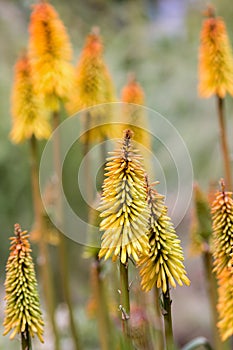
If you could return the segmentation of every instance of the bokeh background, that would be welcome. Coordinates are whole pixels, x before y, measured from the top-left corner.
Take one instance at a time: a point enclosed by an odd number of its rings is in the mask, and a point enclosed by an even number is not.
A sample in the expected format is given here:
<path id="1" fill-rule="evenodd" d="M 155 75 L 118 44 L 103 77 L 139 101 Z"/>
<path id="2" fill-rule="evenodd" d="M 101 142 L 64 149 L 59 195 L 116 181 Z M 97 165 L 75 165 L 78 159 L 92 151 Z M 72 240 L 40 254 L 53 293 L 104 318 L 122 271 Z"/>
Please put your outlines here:
<path id="1" fill-rule="evenodd" d="M 134 71 L 145 92 L 147 106 L 159 112 L 169 120 L 182 136 L 188 148 L 192 161 L 195 180 L 199 182 L 204 190 L 208 189 L 209 181 L 216 181 L 223 175 L 218 138 L 218 128 L 214 99 L 203 100 L 198 97 L 197 90 L 198 79 L 197 73 L 199 37 L 203 11 L 208 2 L 195 0 L 71 0 L 64 1 L 51 1 L 67 28 L 74 50 L 74 65 L 77 61 L 85 38 L 94 24 L 100 27 L 105 46 L 105 58 L 114 81 L 118 97 L 126 80 L 127 72 Z M 27 143 L 18 146 L 12 145 L 8 137 L 11 126 L 10 97 L 13 75 L 13 67 L 18 56 L 22 49 L 27 46 L 28 36 L 28 26 L 32 1 L 0 0 L 0 145 L 0 230 L 1 234 L 0 255 L 0 300 L 0 319 L 3 319 L 4 299 L 4 269 L 8 254 L 9 237 L 13 232 L 14 222 L 20 222 L 23 227 L 30 230 L 33 222 L 29 164 L 29 151 Z M 205 336 L 211 340 L 209 307 L 201 258 L 189 256 L 191 206 L 177 230 L 181 238 L 185 253 L 187 270 L 192 283 L 190 287 L 177 288 L 172 294 L 173 300 L 173 309 L 174 331 L 177 344 L 182 345 L 196 336 Z M 89 298 L 89 262 L 82 258 L 83 247 L 73 241 L 69 241 L 69 266 L 71 273 L 72 296 L 74 302 L 75 316 L 80 329 L 82 343 L 87 350 L 99 348 L 95 320 L 89 318 L 86 311 Z M 231 0 L 220 0 L 211 2 L 216 6 L 218 14 L 224 17 L 230 38 L 233 43 L 233 8 Z M 67 334 L 67 313 L 62 302 L 62 297 L 58 295 L 58 303 L 57 316 L 63 338 L 62 348 L 73 349 Z M 229 96 L 226 101 L 230 149 L 233 150 L 233 123 L 232 119 L 233 103 Z M 16 340 L 12 342 L 0 335 L 0 349 L 16 349 L 19 345 Z M 59 278 L 56 261 L 56 248 L 51 247 L 55 283 L 59 286 Z M 51 349 L 48 341 L 40 349 Z M 36 247 L 33 248 L 36 260 Z M 36 349 L 41 346 L 37 343 Z"/>

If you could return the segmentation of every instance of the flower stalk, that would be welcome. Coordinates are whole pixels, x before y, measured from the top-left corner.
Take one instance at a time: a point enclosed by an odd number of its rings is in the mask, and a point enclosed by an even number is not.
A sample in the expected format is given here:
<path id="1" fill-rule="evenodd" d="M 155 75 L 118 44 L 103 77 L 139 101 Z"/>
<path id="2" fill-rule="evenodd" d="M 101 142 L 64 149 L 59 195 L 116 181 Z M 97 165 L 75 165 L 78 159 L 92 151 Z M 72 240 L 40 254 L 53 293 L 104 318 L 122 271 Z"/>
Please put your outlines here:
<path id="1" fill-rule="evenodd" d="M 37 141 L 34 136 L 30 139 L 31 161 L 31 182 L 35 221 L 36 228 L 40 233 L 40 239 L 38 242 L 40 262 L 39 267 L 40 269 L 47 310 L 53 331 L 54 337 L 55 349 L 58 350 L 60 349 L 59 340 L 59 336 L 55 318 L 54 291 L 54 287 L 52 281 L 52 274 L 49 260 L 49 255 L 48 246 L 45 235 L 46 232 L 44 224 L 43 206 L 40 194 L 39 181 L 38 153 Z"/>
<path id="2" fill-rule="evenodd" d="M 58 247 L 59 259 L 59 263 L 61 275 L 63 292 L 65 301 L 68 309 L 70 326 L 73 340 L 76 350 L 80 350 L 80 343 L 79 339 L 78 330 L 76 326 L 74 317 L 73 312 L 73 308 L 71 298 L 70 286 L 69 281 L 69 272 L 68 265 L 67 248 L 66 239 L 63 233 L 59 232 L 59 242 Z M 53 130 L 56 131 L 53 140 L 54 140 L 53 147 L 54 168 L 57 180 L 58 197 L 56 203 L 56 218 L 61 226 L 63 225 L 63 208 L 61 196 L 61 180 L 62 176 L 61 151 L 61 143 L 60 136 L 58 128 L 60 124 L 60 116 L 57 110 L 53 112 Z"/>
<path id="3" fill-rule="evenodd" d="M 130 329 L 129 325 L 130 313 L 130 301 L 129 292 L 128 271 L 128 258 L 125 263 L 120 262 L 120 276 L 121 296 L 121 305 L 120 309 L 122 316 L 122 327 L 123 335 L 124 333 L 126 339 L 131 337 L 130 336 Z"/>
<path id="4" fill-rule="evenodd" d="M 171 309 L 171 304 L 172 302 L 170 296 L 170 292 L 169 287 L 167 288 L 166 292 L 163 292 L 163 309 L 162 311 L 164 319 L 165 338 L 166 344 L 166 350 L 175 350 L 174 340 L 173 335 L 172 318 Z M 168 277 L 166 277 L 167 282 L 168 287 L 170 285 L 169 284 Z"/>
<path id="5" fill-rule="evenodd" d="M 226 183 L 226 187 L 230 190 L 232 190 L 232 179 L 231 162 L 228 143 L 227 136 L 226 126 L 224 108 L 224 101 L 226 100 L 218 95 L 216 95 L 217 101 L 217 107 L 219 124 L 220 136 L 221 149 L 222 153 L 224 168 L 225 177 Z"/>

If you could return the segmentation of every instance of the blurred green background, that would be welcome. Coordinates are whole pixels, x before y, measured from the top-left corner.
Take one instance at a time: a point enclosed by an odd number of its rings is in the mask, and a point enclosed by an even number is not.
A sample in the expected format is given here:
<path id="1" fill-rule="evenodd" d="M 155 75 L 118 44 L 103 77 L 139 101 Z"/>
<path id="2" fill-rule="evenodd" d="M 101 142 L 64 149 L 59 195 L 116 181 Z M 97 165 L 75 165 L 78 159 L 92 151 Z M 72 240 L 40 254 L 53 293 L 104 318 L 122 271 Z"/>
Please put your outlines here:
<path id="1" fill-rule="evenodd" d="M 197 97 L 197 65 L 199 38 L 203 11 L 209 1 L 161 0 L 85 0 L 51 1 L 67 28 L 74 50 L 74 63 L 76 63 L 85 38 L 94 24 L 100 27 L 105 46 L 105 57 L 119 96 L 129 71 L 134 71 L 145 92 L 147 106 L 159 112 L 171 122 L 183 137 L 191 156 L 195 178 L 206 191 L 210 180 L 216 181 L 223 175 L 218 140 L 218 127 L 214 99 L 202 100 Z M 1 301 L 0 316 L 3 320 L 4 296 L 3 284 L 5 263 L 8 255 L 9 237 L 13 232 L 13 223 L 18 222 L 29 231 L 33 221 L 30 184 L 29 151 L 27 143 L 19 146 L 12 145 L 8 137 L 11 126 L 10 97 L 13 78 L 13 67 L 18 56 L 22 49 L 27 46 L 28 36 L 28 26 L 32 1 L 27 0 L 23 1 L 0 0 L 0 103 L 1 107 L 0 138 L 0 218 L 1 236 L 0 253 L 1 285 L 0 289 Z M 185 251 L 187 271 L 192 283 L 191 287 L 178 288 L 173 293 L 173 306 L 175 337 L 180 346 L 197 335 L 203 335 L 211 338 L 209 328 L 210 320 L 202 266 L 199 258 L 188 257 L 190 209 L 178 229 Z M 98 337 L 95 328 L 95 321 L 88 319 L 85 312 L 85 306 L 88 300 L 89 282 L 87 276 L 89 268 L 87 261 L 82 259 L 82 247 L 69 240 L 69 251 L 72 291 L 77 321 L 81 329 L 81 337 L 85 349 L 98 349 Z M 220 0 L 211 2 L 216 6 L 218 14 L 224 17 L 230 38 L 233 43 L 233 8 L 231 0 Z M 227 118 L 230 149 L 233 150 L 233 124 L 232 117 L 233 103 L 231 98 L 227 98 Z M 66 334 L 66 315 L 61 303 L 57 313 L 64 337 L 63 346 L 72 349 Z M 18 344 L 0 336 L 0 349 L 16 349 Z M 56 282 L 59 286 L 59 281 L 55 258 L 57 249 L 51 247 L 51 253 L 54 258 L 54 273 Z M 41 349 L 51 349 L 48 341 Z"/>

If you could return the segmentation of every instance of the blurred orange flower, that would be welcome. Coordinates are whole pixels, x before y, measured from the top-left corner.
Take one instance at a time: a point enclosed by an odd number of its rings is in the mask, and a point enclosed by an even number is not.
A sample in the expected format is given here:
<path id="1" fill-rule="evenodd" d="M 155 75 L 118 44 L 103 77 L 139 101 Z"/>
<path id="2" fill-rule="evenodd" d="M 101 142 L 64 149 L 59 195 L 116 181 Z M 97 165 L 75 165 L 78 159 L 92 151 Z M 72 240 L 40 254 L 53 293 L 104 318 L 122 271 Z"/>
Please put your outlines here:
<path id="1" fill-rule="evenodd" d="M 59 100 L 67 100 L 69 94 L 72 88 L 73 82 L 73 68 L 70 62 L 72 57 L 72 49 L 66 30 L 55 9 L 48 2 L 42 2 L 34 6 L 31 16 L 29 30 L 30 34 L 29 51 L 32 67 L 35 73 L 35 82 L 36 90 L 44 96 L 46 104 L 51 110 L 59 110 Z"/>
<path id="2" fill-rule="evenodd" d="M 136 80 L 134 74 L 130 74 L 128 77 L 128 82 L 123 88 L 121 94 L 121 101 L 126 103 L 123 105 L 122 116 L 122 124 L 123 122 L 122 131 L 126 128 L 130 128 L 134 133 L 134 140 L 139 143 L 138 149 L 139 148 L 144 157 L 144 148 L 139 146 L 142 145 L 148 149 L 151 149 L 150 135 L 147 131 L 148 127 L 148 122 L 146 114 L 145 109 L 137 105 L 144 105 L 145 101 L 144 96 L 144 92 L 141 86 Z"/>
<path id="3" fill-rule="evenodd" d="M 109 102 L 116 101 L 112 80 L 103 58 L 103 46 L 101 37 L 100 37 L 98 28 L 93 28 L 92 32 L 87 37 L 76 68 L 75 77 L 75 85 L 73 91 L 67 104 L 67 109 L 70 114 L 76 113 L 86 108 Z M 109 105 L 104 105 L 100 108 L 88 110 L 89 118 L 87 128 L 95 128 L 89 134 L 89 140 L 94 140 L 95 142 L 98 138 L 102 139 L 109 134 L 109 126 L 103 126 L 98 128 L 98 125 L 102 125 L 110 122 L 112 112 Z M 88 117 L 84 114 L 84 125 L 86 122 Z"/>
<path id="4" fill-rule="evenodd" d="M 214 17 L 213 9 L 209 9 L 209 18 L 205 19 L 201 30 L 199 56 L 199 93 L 201 97 L 207 98 L 214 94 L 218 95 L 219 97 L 224 98 L 227 92 L 233 95 L 233 60 L 232 51 L 225 25 L 224 21 L 219 17 Z"/>
<path id="5" fill-rule="evenodd" d="M 25 52 L 18 60 L 15 66 L 15 78 L 12 93 L 12 106 L 13 126 L 10 135 L 11 140 L 15 143 L 19 143 L 34 136 L 38 139 L 49 138 L 51 130 L 48 120 L 48 114 L 43 103 L 42 97 L 35 93 L 34 86 L 34 80 L 29 60 L 27 55 Z"/>

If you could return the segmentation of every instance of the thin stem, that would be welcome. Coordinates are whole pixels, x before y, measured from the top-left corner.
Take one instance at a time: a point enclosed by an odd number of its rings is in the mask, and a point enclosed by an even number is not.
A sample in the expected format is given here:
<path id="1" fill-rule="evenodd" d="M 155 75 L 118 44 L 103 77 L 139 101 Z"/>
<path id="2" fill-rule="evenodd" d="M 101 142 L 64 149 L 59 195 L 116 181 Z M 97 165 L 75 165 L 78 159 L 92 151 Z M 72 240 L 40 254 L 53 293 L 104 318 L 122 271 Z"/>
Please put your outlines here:
<path id="1" fill-rule="evenodd" d="M 212 330 L 214 341 L 214 346 L 215 350 L 221 350 L 223 349 L 223 345 L 219 336 L 218 329 L 217 330 L 218 315 L 216 306 L 218 301 L 217 290 L 217 284 L 215 276 L 213 273 L 212 256 L 212 255 L 209 250 L 206 250 L 203 255 L 204 264 L 206 275 L 208 286 L 208 291 L 209 299 L 212 315 Z"/>
<path id="2" fill-rule="evenodd" d="M 103 281 L 101 277 L 101 267 L 100 262 L 99 260 L 95 260 L 92 264 L 93 274 L 94 279 L 93 287 L 95 295 L 95 299 L 97 303 L 97 318 L 100 337 L 100 341 L 101 347 L 102 350 L 108 350 L 112 347 L 111 340 L 111 328 L 109 316 L 108 311 L 108 309 Z"/>
<path id="3" fill-rule="evenodd" d="M 128 273 L 128 258 L 125 264 L 123 264 L 120 260 L 120 275 L 121 295 L 121 302 L 122 322 L 122 329 L 123 333 L 126 338 L 130 338 L 129 320 L 130 318 L 130 303 L 129 294 Z"/>
<path id="4" fill-rule="evenodd" d="M 93 192 L 91 184 L 91 161 L 89 152 L 90 144 L 90 130 L 91 120 L 91 116 L 89 112 L 86 112 L 84 115 L 85 121 L 84 126 L 84 130 L 85 134 L 84 135 L 85 138 L 83 150 L 83 155 L 85 158 L 85 163 L 84 161 L 85 170 L 84 168 L 85 174 L 86 194 L 87 204 L 89 205 L 92 203 L 93 199 Z M 88 208 L 87 216 L 89 222 L 89 210 Z"/>
<path id="5" fill-rule="evenodd" d="M 69 280 L 69 273 L 67 251 L 66 237 L 59 231 L 59 243 L 58 247 L 60 272 L 61 274 L 62 283 L 64 298 L 68 309 L 70 326 L 73 340 L 76 350 L 80 350 L 80 344 L 78 332 L 75 322 L 73 312 L 73 308 L 71 298 L 71 294 Z M 60 225 L 63 226 L 63 209 L 61 197 L 61 183 L 62 175 L 61 152 L 61 141 L 58 129 L 54 136 L 53 150 L 54 162 L 54 168 L 56 175 L 57 179 L 58 195 L 58 199 L 56 202 L 56 209 L 57 219 Z M 59 127 L 60 123 L 60 117 L 58 112 L 53 112 L 53 129 L 55 130 Z"/>
<path id="6" fill-rule="evenodd" d="M 24 350 L 30 350 L 32 349 L 31 342 L 31 338 L 28 330 L 28 326 L 27 325 L 25 331 L 21 333 L 21 349 Z"/>
<path id="7" fill-rule="evenodd" d="M 227 136 L 225 121 L 224 104 L 224 99 L 218 96 L 217 97 L 217 101 L 218 117 L 219 121 L 220 137 L 221 147 L 223 160 L 224 166 L 225 179 L 226 185 L 228 190 L 232 190 L 232 185 L 231 166 L 230 157 Z"/>
<path id="8" fill-rule="evenodd" d="M 154 287 L 154 296 L 155 314 L 155 318 L 157 333 L 157 349 L 159 350 L 163 350 L 164 348 L 164 341 L 162 329 L 163 329 L 162 324 L 161 313 L 161 309 L 159 299 L 159 294 L 160 290 L 156 287 Z"/>
<path id="9" fill-rule="evenodd" d="M 60 349 L 59 340 L 59 335 L 56 324 L 55 317 L 54 294 L 54 287 L 52 282 L 52 278 L 51 265 L 49 261 L 49 255 L 48 248 L 45 235 L 44 222 L 43 209 L 43 205 L 41 199 L 39 185 L 38 155 L 37 142 L 36 138 L 33 135 L 30 140 L 31 162 L 31 177 L 33 200 L 34 214 L 35 218 L 36 226 L 40 233 L 40 238 L 38 243 L 39 251 L 39 265 L 45 298 L 47 309 L 53 332 L 54 337 L 55 349 L 58 350 Z"/>
<path id="10" fill-rule="evenodd" d="M 166 346 L 166 350 L 174 350 L 175 348 L 173 336 L 172 320 L 171 311 L 171 304 L 172 302 L 170 298 L 169 283 L 167 278 L 167 290 L 164 294 L 163 292 L 163 310 L 164 322 L 165 334 Z"/>

